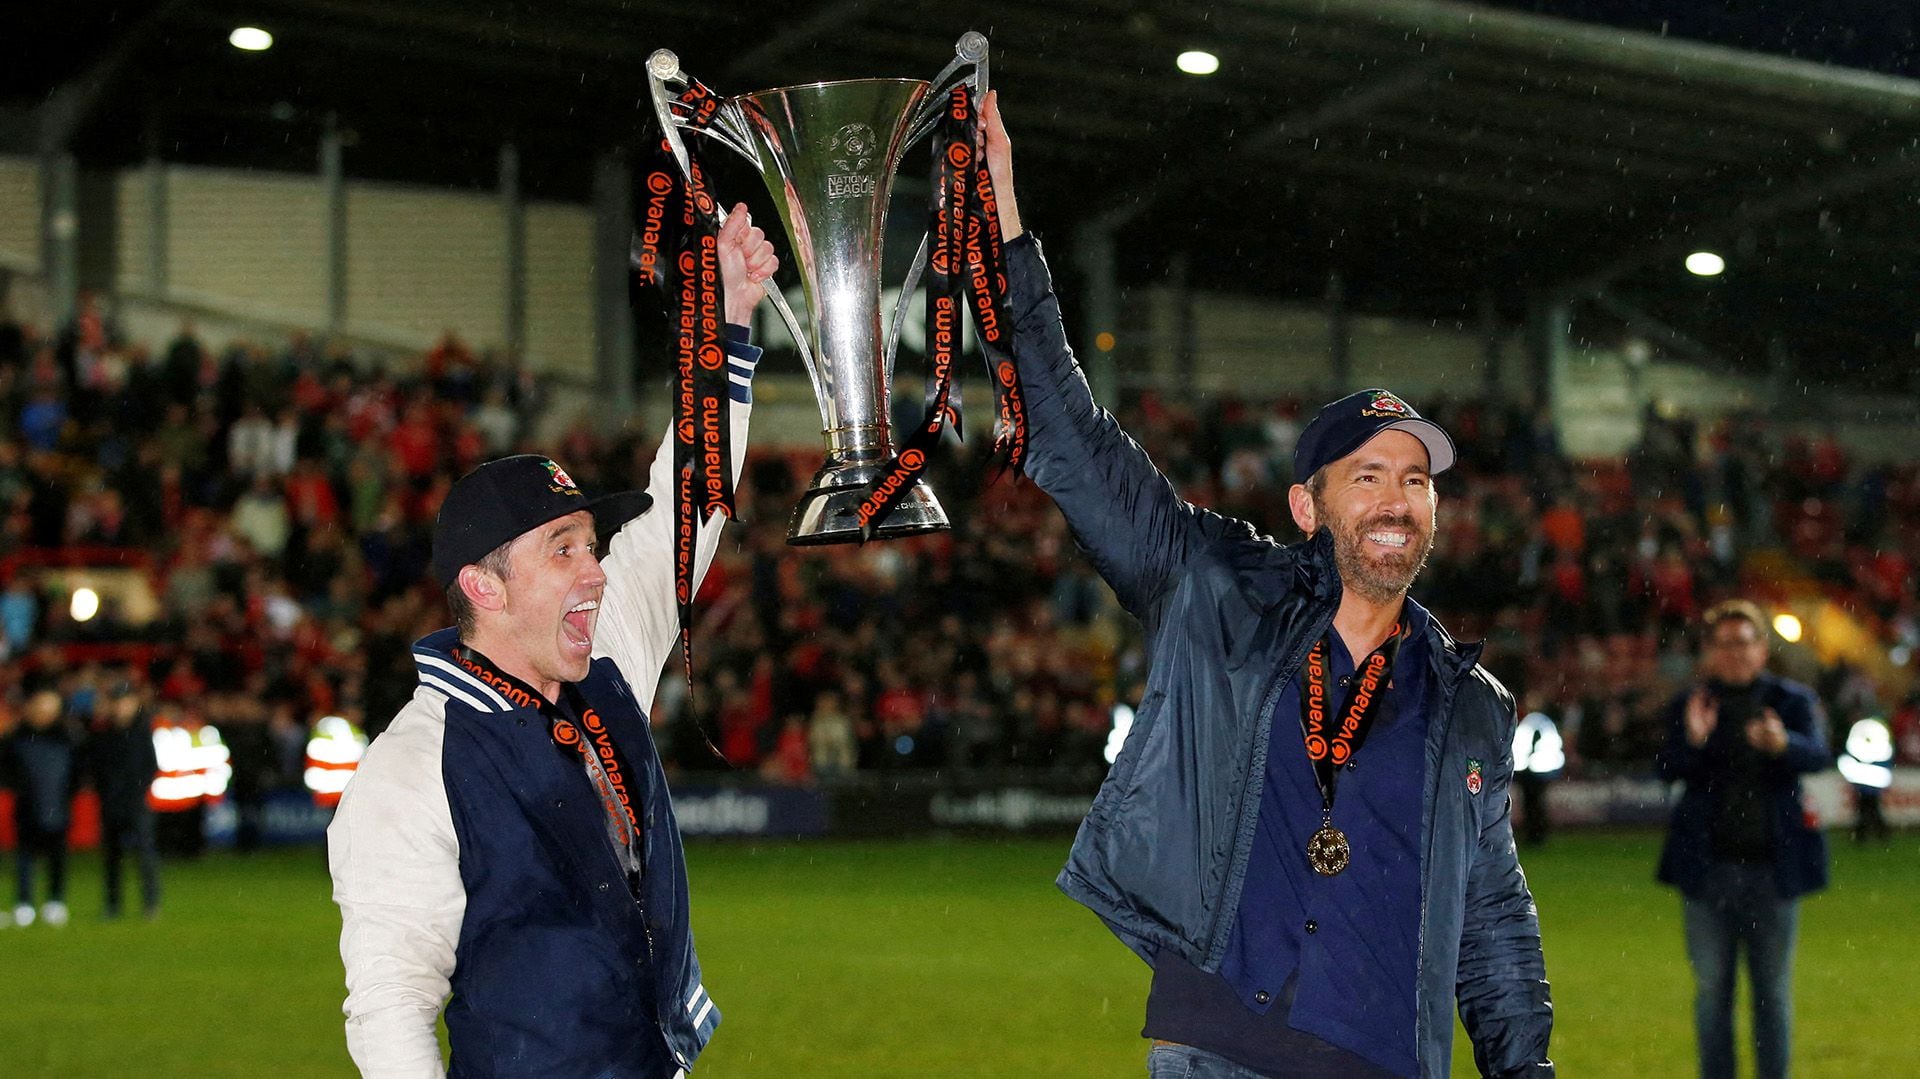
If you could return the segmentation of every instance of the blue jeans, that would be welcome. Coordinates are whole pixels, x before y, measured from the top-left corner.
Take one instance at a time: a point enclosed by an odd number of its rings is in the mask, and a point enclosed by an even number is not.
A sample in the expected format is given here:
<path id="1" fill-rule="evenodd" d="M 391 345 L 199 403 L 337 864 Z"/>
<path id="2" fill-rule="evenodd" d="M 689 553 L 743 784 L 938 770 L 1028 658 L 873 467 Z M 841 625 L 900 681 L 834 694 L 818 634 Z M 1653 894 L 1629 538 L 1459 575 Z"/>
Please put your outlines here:
<path id="1" fill-rule="evenodd" d="M 1262 1074 L 1208 1051 L 1185 1045 L 1156 1045 L 1151 1049 L 1147 1063 L 1149 1079 L 1267 1079 Z"/>
<path id="2" fill-rule="evenodd" d="M 1732 1010 L 1738 953 L 1744 951 L 1752 990 L 1753 1028 L 1758 1079 L 1782 1079 L 1788 1074 L 1791 1033 L 1791 967 L 1797 924 L 1797 900 L 1777 898 L 1773 865 L 1714 864 L 1707 879 L 1705 898 L 1684 900 L 1686 947 L 1696 980 L 1695 1017 L 1701 1079 L 1732 1079 L 1736 1076 Z"/>

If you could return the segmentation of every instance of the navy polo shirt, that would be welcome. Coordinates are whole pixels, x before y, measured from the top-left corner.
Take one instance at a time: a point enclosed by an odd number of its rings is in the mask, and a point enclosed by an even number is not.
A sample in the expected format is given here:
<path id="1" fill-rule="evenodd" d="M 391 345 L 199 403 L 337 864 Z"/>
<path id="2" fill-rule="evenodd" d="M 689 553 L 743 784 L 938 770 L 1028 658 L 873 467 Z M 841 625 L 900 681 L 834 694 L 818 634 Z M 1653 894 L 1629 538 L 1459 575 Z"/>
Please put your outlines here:
<path id="1" fill-rule="evenodd" d="M 1322 799 L 1302 742 L 1298 672 L 1280 694 L 1274 713 L 1259 815 L 1237 914 L 1219 974 L 1205 974 L 1168 951 L 1157 957 L 1144 1035 L 1192 1045 L 1277 1076 L 1415 1076 L 1415 1010 L 1420 914 L 1421 827 L 1431 678 L 1426 610 L 1407 600 L 1408 631 L 1368 738 L 1339 781 L 1332 822 L 1349 838 L 1353 854 L 1347 870 L 1330 878 L 1315 873 L 1304 855 L 1310 837 L 1320 827 Z M 1337 633 L 1329 633 L 1331 702 L 1343 705 L 1355 664 Z"/>

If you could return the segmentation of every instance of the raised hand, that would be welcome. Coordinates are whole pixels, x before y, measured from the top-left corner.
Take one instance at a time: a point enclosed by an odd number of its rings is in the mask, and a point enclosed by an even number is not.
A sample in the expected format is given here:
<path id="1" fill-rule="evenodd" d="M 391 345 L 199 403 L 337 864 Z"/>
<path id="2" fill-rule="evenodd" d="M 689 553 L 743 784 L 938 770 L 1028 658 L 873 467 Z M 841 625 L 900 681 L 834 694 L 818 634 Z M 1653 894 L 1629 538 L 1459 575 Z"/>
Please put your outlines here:
<path id="1" fill-rule="evenodd" d="M 740 203 L 733 207 L 717 235 L 717 246 L 723 286 L 725 321 L 731 324 L 749 326 L 754 309 L 765 296 L 766 284 L 779 266 L 772 247 L 761 229 L 753 225 L 746 204 Z"/>
<path id="2" fill-rule="evenodd" d="M 1687 741 L 1690 746 L 1697 748 L 1704 744 L 1717 725 L 1717 705 L 1703 688 L 1695 690 L 1688 698 L 1685 709 L 1685 732 Z"/>
<path id="3" fill-rule="evenodd" d="M 989 91 L 981 108 L 986 136 L 986 157 L 1000 222 L 1003 242 L 1008 242 L 1021 235 L 1023 230 L 1015 196 L 1011 156 L 1011 142 L 998 109 L 997 91 Z"/>
<path id="4" fill-rule="evenodd" d="M 1774 709 L 1766 708 L 1760 717 L 1749 721 L 1745 733 L 1749 744 L 1766 755 L 1778 756 L 1786 750 L 1788 743 L 1787 732 L 1782 719 Z"/>

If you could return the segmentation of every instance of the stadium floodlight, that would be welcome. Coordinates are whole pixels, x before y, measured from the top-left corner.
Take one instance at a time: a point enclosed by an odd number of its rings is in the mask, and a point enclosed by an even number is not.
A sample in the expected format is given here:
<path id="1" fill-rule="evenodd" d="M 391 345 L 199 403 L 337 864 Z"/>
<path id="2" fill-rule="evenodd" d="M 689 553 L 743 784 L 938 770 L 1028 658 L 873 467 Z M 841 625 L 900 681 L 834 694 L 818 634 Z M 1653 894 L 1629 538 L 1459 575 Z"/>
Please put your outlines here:
<path id="1" fill-rule="evenodd" d="M 1114 763 L 1125 742 L 1135 717 L 1134 711 L 1128 704 L 1116 703 L 1112 710 L 1112 726 L 1104 752 L 1104 757 L 1108 765 Z"/>
<path id="2" fill-rule="evenodd" d="M 1892 786 L 1891 764 L 1894 754 L 1890 731 L 1886 723 L 1878 717 L 1867 717 L 1856 722 L 1850 730 L 1843 751 L 1837 758 L 1837 767 L 1847 781 L 1858 786 L 1882 790 Z"/>
<path id="3" fill-rule="evenodd" d="M 1772 624 L 1774 631 L 1784 640 L 1789 643 L 1797 643 L 1802 639 L 1804 628 L 1800 619 L 1790 613 L 1782 612 L 1774 617 Z"/>
<path id="4" fill-rule="evenodd" d="M 75 590 L 71 597 L 70 612 L 74 622 L 88 622 L 98 614 L 100 607 L 100 597 L 93 588 L 82 587 Z"/>
<path id="5" fill-rule="evenodd" d="M 1515 771 L 1551 777 L 1562 771 L 1566 764 L 1563 740 L 1553 720 L 1542 712 L 1534 711 L 1529 713 L 1519 721 L 1515 733 L 1513 747 Z"/>
<path id="6" fill-rule="evenodd" d="M 1203 50 L 1188 50 L 1179 54 L 1176 59 L 1176 65 L 1180 71 L 1193 76 L 1206 76 L 1216 73 L 1220 66 L 1220 61 L 1214 53 Z"/>
<path id="7" fill-rule="evenodd" d="M 1716 253 L 1708 251 L 1697 251 L 1688 255 L 1685 260 L 1686 269 L 1697 276 L 1708 277 L 1718 276 L 1725 271 L 1725 259 Z"/>
<path id="8" fill-rule="evenodd" d="M 229 36 L 229 42 L 233 47 L 245 51 L 265 51 L 271 48 L 274 40 L 272 35 L 267 31 L 257 27 L 243 26 L 234 29 Z"/>

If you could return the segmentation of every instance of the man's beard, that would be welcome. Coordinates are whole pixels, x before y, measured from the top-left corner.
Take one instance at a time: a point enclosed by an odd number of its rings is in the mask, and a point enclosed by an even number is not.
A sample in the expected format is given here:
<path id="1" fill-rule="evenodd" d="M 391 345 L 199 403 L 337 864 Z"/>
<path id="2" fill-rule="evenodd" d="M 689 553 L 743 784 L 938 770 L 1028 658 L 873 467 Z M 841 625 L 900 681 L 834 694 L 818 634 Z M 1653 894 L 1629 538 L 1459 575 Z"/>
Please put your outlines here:
<path id="1" fill-rule="evenodd" d="M 1411 515 L 1382 515 L 1346 522 L 1331 520 L 1316 501 L 1316 509 L 1333 534 L 1336 565 L 1344 588 L 1375 604 L 1384 605 L 1400 600 L 1426 564 L 1434 542 L 1434 530 L 1431 522 L 1423 526 Z M 1365 533 L 1384 529 L 1403 531 L 1409 534 L 1408 546 L 1399 551 L 1370 555 L 1367 551 Z"/>

